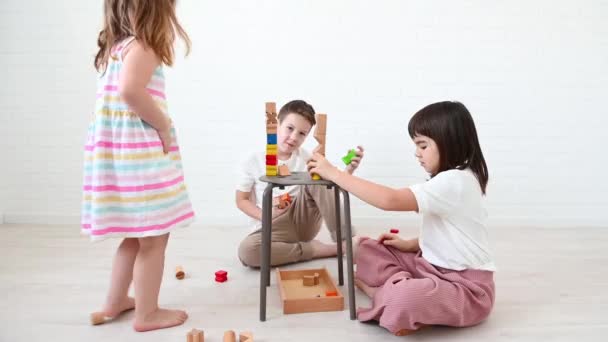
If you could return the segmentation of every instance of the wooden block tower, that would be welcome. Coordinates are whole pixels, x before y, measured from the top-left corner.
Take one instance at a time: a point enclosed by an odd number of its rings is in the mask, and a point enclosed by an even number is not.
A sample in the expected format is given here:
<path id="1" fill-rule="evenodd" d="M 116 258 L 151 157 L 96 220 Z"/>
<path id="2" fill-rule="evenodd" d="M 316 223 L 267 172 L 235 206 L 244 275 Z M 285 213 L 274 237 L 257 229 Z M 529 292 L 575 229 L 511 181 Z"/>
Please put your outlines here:
<path id="1" fill-rule="evenodd" d="M 266 160 L 266 176 L 278 176 L 277 140 L 277 125 L 278 127 L 276 108 L 276 103 L 272 102 L 268 102 L 265 104 L 266 108 L 266 131 L 267 135 Z"/>
<path id="2" fill-rule="evenodd" d="M 327 114 L 316 114 L 316 125 L 314 134 L 314 138 L 316 139 L 319 144 L 313 151 L 313 153 L 319 153 L 324 156 L 325 156 L 326 131 Z M 319 175 L 313 173 L 312 178 L 314 180 L 319 180 L 321 179 Z"/>

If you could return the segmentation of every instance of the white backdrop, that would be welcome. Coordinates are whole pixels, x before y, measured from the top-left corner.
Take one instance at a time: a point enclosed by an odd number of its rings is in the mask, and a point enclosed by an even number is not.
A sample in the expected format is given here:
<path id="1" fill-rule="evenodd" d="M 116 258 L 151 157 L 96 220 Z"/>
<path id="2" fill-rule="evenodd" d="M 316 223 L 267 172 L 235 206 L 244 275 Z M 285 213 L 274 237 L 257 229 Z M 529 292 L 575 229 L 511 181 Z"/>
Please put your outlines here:
<path id="1" fill-rule="evenodd" d="M 605 134 L 608 111 L 604 101 L 608 92 L 608 3 L 604 1 L 489 1 L 318 0 L 212 1 L 178 0 L 178 15 L 193 41 L 193 53 L 184 60 L 181 47 L 176 65 L 167 71 L 169 107 L 178 129 L 188 186 L 201 224 L 247 222 L 234 205 L 234 172 L 242 158 L 254 149 L 265 148 L 264 101 L 277 101 L 279 107 L 288 100 L 301 98 L 328 115 L 327 156 L 336 163 L 346 150 L 360 144 L 367 150 L 359 175 L 390 186 L 405 186 L 426 179 L 416 162 L 406 128 L 410 116 L 424 105 L 441 100 L 461 100 L 473 113 L 490 171 L 487 205 L 492 224 L 559 226 L 608 226 L 608 182 L 604 177 L 608 161 Z M 4 74 L 0 97 L 0 141 L 3 153 L 0 180 L 0 214 L 6 222 L 75 223 L 79 221 L 82 151 L 85 132 L 94 101 L 95 73 L 92 64 L 102 14 L 101 1 L 63 0 L 54 2 L 5 0 L 0 11 L 0 60 Z M 401 222 L 415 221 L 415 214 L 385 213 L 356 201 L 352 204 L 354 224 L 380 218 Z M 314 138 L 304 146 L 315 147 Z"/>

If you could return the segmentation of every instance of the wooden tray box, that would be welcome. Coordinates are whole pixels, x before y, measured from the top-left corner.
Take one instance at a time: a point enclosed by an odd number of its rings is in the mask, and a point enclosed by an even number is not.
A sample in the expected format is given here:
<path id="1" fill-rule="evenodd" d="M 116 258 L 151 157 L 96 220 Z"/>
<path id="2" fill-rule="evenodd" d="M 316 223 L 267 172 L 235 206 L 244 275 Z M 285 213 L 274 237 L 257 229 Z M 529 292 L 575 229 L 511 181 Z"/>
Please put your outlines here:
<path id="1" fill-rule="evenodd" d="M 326 268 L 314 269 L 288 270 L 280 270 L 278 267 L 276 272 L 278 285 L 283 305 L 284 314 L 333 311 L 340 311 L 344 310 L 344 297 L 336 285 Z M 319 273 L 319 284 L 312 286 L 303 286 L 303 275 L 313 276 L 315 273 Z M 326 296 L 326 291 L 335 291 L 338 296 Z"/>

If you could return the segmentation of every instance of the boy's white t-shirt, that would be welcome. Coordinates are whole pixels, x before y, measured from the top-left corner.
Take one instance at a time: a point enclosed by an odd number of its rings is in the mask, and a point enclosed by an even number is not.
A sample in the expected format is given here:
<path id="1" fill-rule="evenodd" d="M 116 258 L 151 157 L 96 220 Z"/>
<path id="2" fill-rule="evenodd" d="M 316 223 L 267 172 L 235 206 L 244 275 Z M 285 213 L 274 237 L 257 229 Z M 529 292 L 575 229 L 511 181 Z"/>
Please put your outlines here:
<path id="1" fill-rule="evenodd" d="M 255 202 L 258 207 L 262 209 L 263 192 L 268 184 L 258 179 L 266 174 L 266 155 L 264 151 L 260 151 L 252 154 L 242 164 L 238 172 L 237 190 L 244 192 L 252 192 L 255 198 Z M 285 165 L 289 168 L 290 172 L 302 172 L 307 171 L 306 163 L 313 156 L 306 150 L 301 147 L 294 151 L 289 159 L 285 161 L 278 160 L 278 165 Z M 277 188 L 273 188 L 273 197 L 279 196 L 285 193 L 289 193 L 292 197 L 297 195 L 300 186 L 288 186 L 283 190 Z M 256 230 L 261 228 L 261 221 L 251 218 L 252 229 Z"/>
<path id="2" fill-rule="evenodd" d="M 434 265 L 453 270 L 473 269 L 495 271 L 496 269 L 489 247 L 488 235 L 485 225 L 487 214 L 482 204 L 483 198 L 480 185 L 473 172 L 469 169 L 461 170 L 454 169 L 441 172 L 423 184 L 417 184 L 410 187 L 416 198 L 419 210 L 423 217 L 422 227 L 419 238 L 419 244 L 424 258 Z"/>

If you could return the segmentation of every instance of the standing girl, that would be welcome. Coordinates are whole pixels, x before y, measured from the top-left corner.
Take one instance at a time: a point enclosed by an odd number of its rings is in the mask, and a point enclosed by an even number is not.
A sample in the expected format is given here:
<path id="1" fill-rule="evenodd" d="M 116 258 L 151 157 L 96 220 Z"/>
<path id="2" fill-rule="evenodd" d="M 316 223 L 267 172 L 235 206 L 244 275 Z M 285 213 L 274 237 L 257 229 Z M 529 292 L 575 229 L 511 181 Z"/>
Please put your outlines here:
<path id="1" fill-rule="evenodd" d="M 190 224 L 195 217 L 185 186 L 179 150 L 165 100 L 163 65 L 172 65 L 174 58 L 173 44 L 177 34 L 184 40 L 189 51 L 190 41 L 176 18 L 174 0 L 106 0 L 104 4 L 104 26 L 98 37 L 99 50 L 95 58 L 95 67 L 100 73 L 94 116 L 89 127 L 85 150 L 83 211 L 82 216 L 82 231 L 95 241 L 113 237 L 122 239 L 114 258 L 109 292 L 102 311 L 92 314 L 95 325 L 135 307 L 135 318 L 133 326 L 136 331 L 144 331 L 180 325 L 188 318 L 184 311 L 158 308 L 158 299 L 164 264 L 165 253 L 170 231 Z M 135 299 L 128 296 L 129 286 L 133 280 Z"/>

